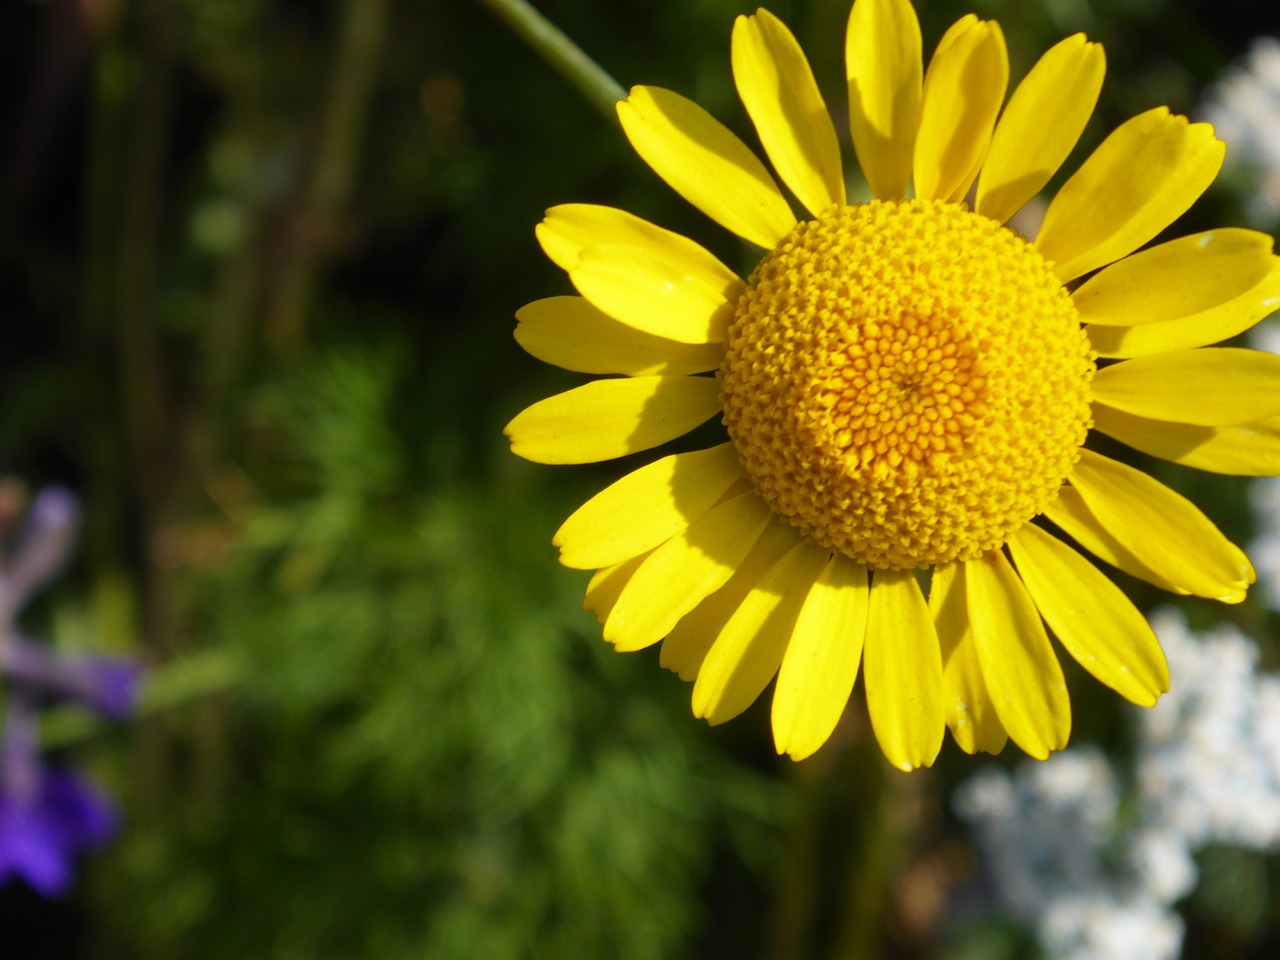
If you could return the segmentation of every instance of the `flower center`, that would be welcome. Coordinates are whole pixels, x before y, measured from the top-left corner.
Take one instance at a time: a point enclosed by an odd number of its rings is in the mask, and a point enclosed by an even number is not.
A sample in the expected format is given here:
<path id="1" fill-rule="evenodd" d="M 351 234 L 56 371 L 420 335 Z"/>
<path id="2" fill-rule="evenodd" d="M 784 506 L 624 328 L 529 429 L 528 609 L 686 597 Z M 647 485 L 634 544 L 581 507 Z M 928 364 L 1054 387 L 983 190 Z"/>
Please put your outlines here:
<path id="1" fill-rule="evenodd" d="M 800 223 L 757 267 L 736 307 L 720 374 L 726 425 L 747 474 L 769 507 L 817 544 L 879 569 L 911 569 L 976 557 L 996 549 L 1051 501 L 1074 465 L 1091 423 L 1089 401 L 1094 361 L 1071 298 L 1040 254 L 1017 234 L 958 205 L 922 199 L 834 207 L 817 220 Z"/>

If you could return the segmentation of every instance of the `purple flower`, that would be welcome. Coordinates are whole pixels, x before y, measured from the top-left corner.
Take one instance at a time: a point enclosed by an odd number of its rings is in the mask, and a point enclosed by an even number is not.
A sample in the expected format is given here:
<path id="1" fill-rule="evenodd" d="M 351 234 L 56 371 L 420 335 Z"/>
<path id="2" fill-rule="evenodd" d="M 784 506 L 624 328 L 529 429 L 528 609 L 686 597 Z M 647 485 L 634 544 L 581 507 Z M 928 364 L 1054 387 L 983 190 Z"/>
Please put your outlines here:
<path id="1" fill-rule="evenodd" d="M 20 686 L 46 703 L 71 699 L 114 719 L 126 718 L 135 706 L 142 667 L 134 661 L 91 655 L 57 655 L 45 645 L 17 635 L 15 619 L 29 599 L 65 566 L 74 545 L 81 518 L 80 500 L 67 489 L 55 486 L 42 489 L 31 503 L 20 532 L 8 553 L 0 562 L 0 670 L 16 688 Z"/>
<path id="2" fill-rule="evenodd" d="M 80 521 L 80 501 L 67 490 L 54 487 L 41 491 L 32 503 L 19 534 L 0 560 L 0 675 L 8 679 L 8 712 L 0 745 L 0 884 L 17 877 L 48 898 L 64 894 L 73 881 L 75 860 L 83 852 L 108 840 L 117 830 L 117 816 L 110 800 L 87 780 L 70 770 L 45 766 L 39 751 L 39 709 L 51 703 L 73 700 L 114 719 L 130 714 L 137 699 L 141 668 L 136 662 L 87 654 L 59 655 L 43 644 L 18 636 L 14 622 L 28 600 L 65 566 L 73 548 Z"/>
<path id="3" fill-rule="evenodd" d="M 18 876 L 41 895 L 52 897 L 64 893 L 72 883 L 74 860 L 80 852 L 105 842 L 115 831 L 116 815 L 109 801 L 87 781 L 69 770 L 44 767 L 38 753 L 38 708 L 28 691 L 17 689 L 9 697 L 8 714 L 0 757 L 0 883 Z"/>
<path id="4" fill-rule="evenodd" d="M 114 719 L 124 719 L 133 711 L 139 690 L 142 668 L 136 661 L 92 655 L 57 655 L 43 644 L 12 634 L 7 640 L 0 639 L 0 669 L 11 681 L 52 701 L 73 700 Z"/>
<path id="5" fill-rule="evenodd" d="M 0 883 L 20 877 L 35 891 L 46 897 L 54 897 L 65 893 L 71 885 L 75 858 L 82 852 L 100 845 L 114 834 L 118 821 L 111 802 L 88 781 L 70 770 L 41 769 L 36 791 L 30 796 L 12 794 L 0 785 Z"/>

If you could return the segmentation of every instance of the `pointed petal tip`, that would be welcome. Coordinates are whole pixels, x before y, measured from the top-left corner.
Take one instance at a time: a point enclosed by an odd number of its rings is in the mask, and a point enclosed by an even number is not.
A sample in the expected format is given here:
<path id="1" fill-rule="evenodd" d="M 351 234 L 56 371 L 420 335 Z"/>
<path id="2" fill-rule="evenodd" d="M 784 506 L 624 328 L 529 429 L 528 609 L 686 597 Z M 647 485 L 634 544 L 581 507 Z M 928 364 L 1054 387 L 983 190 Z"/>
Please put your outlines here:
<path id="1" fill-rule="evenodd" d="M 1217 598 L 1222 602 L 1233 604 L 1241 603 L 1246 597 L 1249 588 L 1257 582 L 1257 576 L 1256 571 L 1251 562 L 1243 551 L 1239 551 L 1240 568 L 1239 573 L 1239 579 L 1229 583 L 1223 595 Z"/>
<path id="2" fill-rule="evenodd" d="M 931 768 L 936 760 L 937 751 L 932 756 L 921 756 L 915 757 L 905 760 L 891 762 L 895 767 L 905 773 L 911 773 L 917 770 Z"/>
<path id="3" fill-rule="evenodd" d="M 1129 701 L 1137 706 L 1145 708 L 1149 708 L 1155 705 L 1158 701 L 1160 694 L 1152 692 L 1148 692 L 1146 697 L 1132 696 L 1128 697 Z"/>
<path id="4" fill-rule="evenodd" d="M 794 743 L 790 734 L 781 734 L 775 728 L 773 735 L 775 750 L 779 757 L 785 756 L 793 762 L 799 762 L 808 758 L 815 752 L 817 748 L 807 749 Z"/>
<path id="5" fill-rule="evenodd" d="M 524 444 L 516 435 L 511 428 L 514 420 L 505 426 L 502 432 L 508 441 L 510 452 L 514 455 L 530 462 L 542 462 L 537 457 L 530 455 Z"/>
<path id="6" fill-rule="evenodd" d="M 553 546 L 556 546 L 559 550 L 558 562 L 563 566 L 569 569 L 588 571 L 599 569 L 596 565 L 589 561 L 585 562 L 579 558 L 574 557 L 571 549 L 566 549 L 564 546 L 553 541 Z"/>
<path id="7" fill-rule="evenodd" d="M 896 751 L 894 756 L 885 753 L 886 758 L 893 767 L 905 773 L 910 773 L 919 769 L 932 767 L 941 749 L 941 742 L 943 738 L 939 736 L 937 745 L 930 750 L 927 746 L 916 744 L 906 745 L 910 752 L 903 754 Z M 924 746 L 923 750 L 917 749 Z"/>
<path id="8" fill-rule="evenodd" d="M 705 721 L 709 727 L 718 727 L 734 717 L 720 714 L 713 712 L 712 704 L 702 704 L 701 709 L 696 705 L 694 711 L 694 716 Z"/>
<path id="9" fill-rule="evenodd" d="M 626 97 L 615 102 L 614 107 L 615 113 L 620 123 L 625 123 L 628 115 L 634 110 L 634 106 L 631 101 L 635 98 L 640 88 L 638 85 L 628 88 Z"/>
<path id="10" fill-rule="evenodd" d="M 1070 730 L 1068 725 L 1067 729 L 1054 731 L 1053 735 L 1047 738 L 1033 738 L 1023 737 L 1019 740 L 1010 735 L 1010 739 L 1030 757 L 1036 760 L 1043 761 L 1047 760 L 1051 754 L 1065 749 L 1069 740 Z"/>
<path id="11" fill-rule="evenodd" d="M 782 734 L 775 728 L 773 732 L 775 750 L 779 756 L 787 756 L 792 762 L 800 762 L 809 758 L 825 745 L 829 737 L 818 742 L 808 741 L 797 741 L 792 730 Z"/>

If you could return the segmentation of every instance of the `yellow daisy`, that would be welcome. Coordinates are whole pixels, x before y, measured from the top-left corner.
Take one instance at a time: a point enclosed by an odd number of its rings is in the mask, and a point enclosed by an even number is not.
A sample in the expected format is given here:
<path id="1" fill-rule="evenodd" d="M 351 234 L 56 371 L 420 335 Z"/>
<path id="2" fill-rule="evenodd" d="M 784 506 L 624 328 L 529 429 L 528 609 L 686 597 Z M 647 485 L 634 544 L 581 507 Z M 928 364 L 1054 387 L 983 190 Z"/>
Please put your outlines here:
<path id="1" fill-rule="evenodd" d="M 848 702 L 861 661 L 872 728 L 888 760 L 904 770 L 933 762 L 947 726 L 962 750 L 998 752 L 1009 738 L 1038 759 L 1066 745 L 1072 717 L 1062 671 L 1045 626 L 1087 671 L 1131 701 L 1150 706 L 1169 685 L 1165 660 L 1150 626 L 1123 593 L 1060 535 L 1121 570 L 1173 592 L 1238 603 L 1255 576 L 1248 560 L 1197 507 L 1147 474 L 1084 447 L 1091 428 L 1153 456 L 1221 474 L 1280 473 L 1280 356 L 1214 345 L 1245 330 L 1280 305 L 1280 261 L 1265 234 L 1222 228 L 1137 251 L 1190 207 L 1217 175 L 1225 149 L 1209 127 L 1155 108 L 1118 127 L 1060 188 L 1034 241 L 1005 225 L 1049 181 L 1077 142 L 1095 105 L 1105 69 L 1102 47 L 1077 34 L 1049 49 L 1004 104 L 1009 68 L 1000 26 L 968 15 L 949 29 L 923 71 L 920 28 L 909 0 L 856 0 L 848 22 L 846 53 L 851 140 L 874 200 L 849 204 L 836 132 L 803 52 L 785 25 L 765 10 L 737 19 L 731 40 L 734 81 L 769 161 L 806 213 L 802 219 L 752 149 L 694 103 L 664 88 L 634 87 L 617 111 L 630 144 L 664 181 L 713 220 L 765 252 L 746 281 L 695 242 L 617 209 L 575 203 L 551 208 L 536 235 L 581 296 L 538 300 L 519 311 L 516 338 L 535 357 L 578 372 L 612 375 L 532 405 L 506 427 L 515 453 L 539 463 L 587 463 L 651 449 L 719 416 L 729 441 L 708 449 L 665 456 L 623 477 L 576 510 L 554 537 L 565 566 L 595 570 L 585 600 L 618 651 L 662 643 L 661 664 L 694 681 L 692 710 L 715 725 L 741 713 L 775 679 L 771 718 L 777 750 L 803 759 L 826 742 Z"/>

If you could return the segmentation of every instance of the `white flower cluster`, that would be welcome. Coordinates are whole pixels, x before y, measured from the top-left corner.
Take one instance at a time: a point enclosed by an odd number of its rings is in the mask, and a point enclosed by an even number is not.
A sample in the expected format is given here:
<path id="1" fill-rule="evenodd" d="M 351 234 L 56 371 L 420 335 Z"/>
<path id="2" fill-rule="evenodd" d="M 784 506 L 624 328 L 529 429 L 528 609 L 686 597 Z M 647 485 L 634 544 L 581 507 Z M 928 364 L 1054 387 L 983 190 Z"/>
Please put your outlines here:
<path id="1" fill-rule="evenodd" d="M 1280 40 L 1272 37 L 1260 37 L 1254 41 L 1243 62 L 1228 69 L 1219 81 L 1207 89 L 1199 111 L 1215 128 L 1217 135 L 1229 145 L 1226 162 L 1228 170 L 1237 170 L 1254 179 L 1246 210 L 1256 226 L 1269 227 L 1280 221 Z"/>
<path id="2" fill-rule="evenodd" d="M 1192 633 L 1179 613 L 1163 610 L 1152 619 L 1170 663 L 1171 692 L 1138 716 L 1134 782 L 1123 786 L 1112 763 L 1096 747 L 1072 748 L 1041 763 L 1024 762 L 1012 776 L 995 769 L 976 775 L 957 789 L 953 805 L 965 822 L 1001 899 L 1015 917 L 1035 928 L 1050 960 L 1173 960 L 1180 955 L 1184 924 L 1172 906 L 1195 888 L 1198 878 L 1192 853 L 1213 842 L 1263 851 L 1280 850 L 1280 678 L 1256 673 L 1258 650 L 1248 638 L 1229 626 L 1201 636 Z M 1120 804 L 1124 789 L 1132 790 L 1133 804 Z"/>
<path id="3" fill-rule="evenodd" d="M 1137 785 L 1144 815 L 1182 835 L 1194 850 L 1214 842 L 1267 851 L 1280 850 L 1280 677 L 1257 673 L 1258 651 L 1255 644 L 1233 627 L 1223 626 L 1199 638 L 1192 635 L 1179 615 L 1165 612 L 1156 616 L 1154 624 L 1170 663 L 1171 689 L 1153 709 L 1139 713 Z"/>

